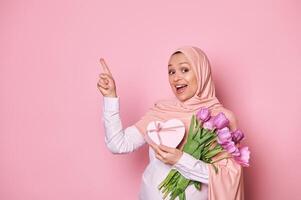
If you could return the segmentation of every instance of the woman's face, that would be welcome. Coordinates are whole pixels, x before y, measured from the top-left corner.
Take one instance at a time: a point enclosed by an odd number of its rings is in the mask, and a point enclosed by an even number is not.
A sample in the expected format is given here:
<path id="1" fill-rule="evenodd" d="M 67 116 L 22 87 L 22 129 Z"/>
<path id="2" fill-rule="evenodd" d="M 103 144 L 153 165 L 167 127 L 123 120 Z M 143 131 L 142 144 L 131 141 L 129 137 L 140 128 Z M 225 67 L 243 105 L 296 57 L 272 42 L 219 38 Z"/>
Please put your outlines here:
<path id="1" fill-rule="evenodd" d="M 197 78 L 193 70 L 191 65 L 184 55 L 183 53 L 177 53 L 173 55 L 172 55 L 169 61 L 168 67 L 169 81 L 171 87 L 173 92 L 178 99 L 183 102 L 193 97 L 196 92 L 198 87 L 197 84 Z"/>

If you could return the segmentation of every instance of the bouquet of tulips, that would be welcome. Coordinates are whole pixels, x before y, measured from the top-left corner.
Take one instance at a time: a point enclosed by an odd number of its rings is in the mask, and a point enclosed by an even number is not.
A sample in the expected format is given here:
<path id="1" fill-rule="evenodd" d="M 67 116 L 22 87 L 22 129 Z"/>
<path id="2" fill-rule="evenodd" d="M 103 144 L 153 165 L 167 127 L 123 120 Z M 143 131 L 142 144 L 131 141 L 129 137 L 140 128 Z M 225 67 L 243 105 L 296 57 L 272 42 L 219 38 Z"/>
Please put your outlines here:
<path id="1" fill-rule="evenodd" d="M 222 111 L 215 116 L 211 116 L 208 108 L 202 108 L 196 113 L 198 114 L 192 116 L 187 141 L 184 146 L 183 151 L 191 155 L 195 158 L 210 164 L 214 167 L 216 173 L 218 173 L 217 167 L 213 164 L 220 160 L 232 157 L 240 164 L 245 167 L 249 166 L 250 151 L 249 151 L 248 147 L 238 147 L 239 142 L 244 138 L 244 134 L 238 129 L 232 132 L 229 129 L 229 121 Z M 201 190 L 201 183 L 199 182 L 187 179 L 175 169 L 172 169 L 167 176 L 157 188 L 164 194 L 163 198 L 165 199 L 170 194 L 170 200 L 174 200 L 178 195 L 180 200 L 186 199 L 185 194 L 185 190 L 189 185 L 193 184 L 197 189 Z M 213 161 L 212 158 L 223 152 L 228 152 L 228 156 Z"/>

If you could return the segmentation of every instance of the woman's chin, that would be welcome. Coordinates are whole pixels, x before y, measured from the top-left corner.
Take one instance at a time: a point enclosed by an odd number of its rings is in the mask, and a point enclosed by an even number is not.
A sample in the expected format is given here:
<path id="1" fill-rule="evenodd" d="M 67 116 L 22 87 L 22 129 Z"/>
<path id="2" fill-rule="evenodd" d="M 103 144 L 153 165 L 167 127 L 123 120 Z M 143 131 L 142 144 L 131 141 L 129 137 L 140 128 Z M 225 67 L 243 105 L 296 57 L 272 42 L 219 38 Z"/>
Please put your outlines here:
<path id="1" fill-rule="evenodd" d="M 176 97 L 179 101 L 184 102 L 188 99 L 188 98 L 182 95 L 176 95 Z"/>
<path id="2" fill-rule="evenodd" d="M 175 94 L 176 97 L 179 101 L 184 102 L 188 100 L 194 96 L 195 95 L 189 94 L 182 94 L 178 95 L 180 94 Z"/>
<path id="3" fill-rule="evenodd" d="M 176 90 L 173 90 L 173 92 L 175 96 L 179 101 L 184 102 L 191 98 L 193 95 L 192 96 L 189 92 L 188 94 L 185 90 L 184 92 L 179 94 Z"/>

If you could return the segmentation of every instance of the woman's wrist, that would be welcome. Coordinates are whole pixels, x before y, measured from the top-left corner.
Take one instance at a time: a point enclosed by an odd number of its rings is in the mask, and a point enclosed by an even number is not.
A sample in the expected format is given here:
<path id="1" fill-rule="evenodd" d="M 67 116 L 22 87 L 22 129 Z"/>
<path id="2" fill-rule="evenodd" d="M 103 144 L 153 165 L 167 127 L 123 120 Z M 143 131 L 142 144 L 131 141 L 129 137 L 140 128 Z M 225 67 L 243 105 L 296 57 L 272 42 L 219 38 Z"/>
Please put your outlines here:
<path id="1" fill-rule="evenodd" d="M 111 97 L 116 98 L 117 97 L 117 93 L 111 93 L 113 94 L 109 94 L 104 97 Z"/>
<path id="2" fill-rule="evenodd" d="M 183 156 L 184 153 L 182 153 L 184 152 L 179 150 L 178 153 L 177 159 L 176 159 L 174 164 L 172 165 L 175 165 L 180 161 Z"/>

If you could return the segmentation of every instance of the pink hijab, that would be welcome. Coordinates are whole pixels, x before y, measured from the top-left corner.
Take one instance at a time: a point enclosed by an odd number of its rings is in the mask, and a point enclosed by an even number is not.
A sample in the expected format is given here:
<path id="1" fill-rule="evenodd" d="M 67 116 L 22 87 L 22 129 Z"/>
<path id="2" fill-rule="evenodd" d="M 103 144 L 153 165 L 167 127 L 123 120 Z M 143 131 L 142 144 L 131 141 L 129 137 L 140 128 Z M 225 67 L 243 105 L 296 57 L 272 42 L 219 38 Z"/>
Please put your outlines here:
<path id="1" fill-rule="evenodd" d="M 214 84 L 212 78 L 210 63 L 205 53 L 197 47 L 191 46 L 184 46 L 174 50 L 173 54 L 177 52 L 183 53 L 190 63 L 197 77 L 198 89 L 194 96 L 184 102 L 177 100 L 165 100 L 157 101 L 154 105 L 139 121 L 134 124 L 142 134 L 146 134 L 146 128 L 149 122 L 157 120 L 164 121 L 174 118 L 180 119 L 185 125 L 186 133 L 188 133 L 189 126 L 192 115 L 196 113 L 201 107 L 207 107 L 213 113 L 226 110 L 216 97 Z M 231 159 L 227 159 L 216 163 L 219 172 L 216 174 L 212 166 L 209 164 L 209 185 L 208 196 L 209 200 L 218 200 L 222 199 L 241 200 L 243 199 L 243 193 L 242 170 L 241 166 Z M 187 134 L 179 146 L 182 148 L 186 141 Z"/>

